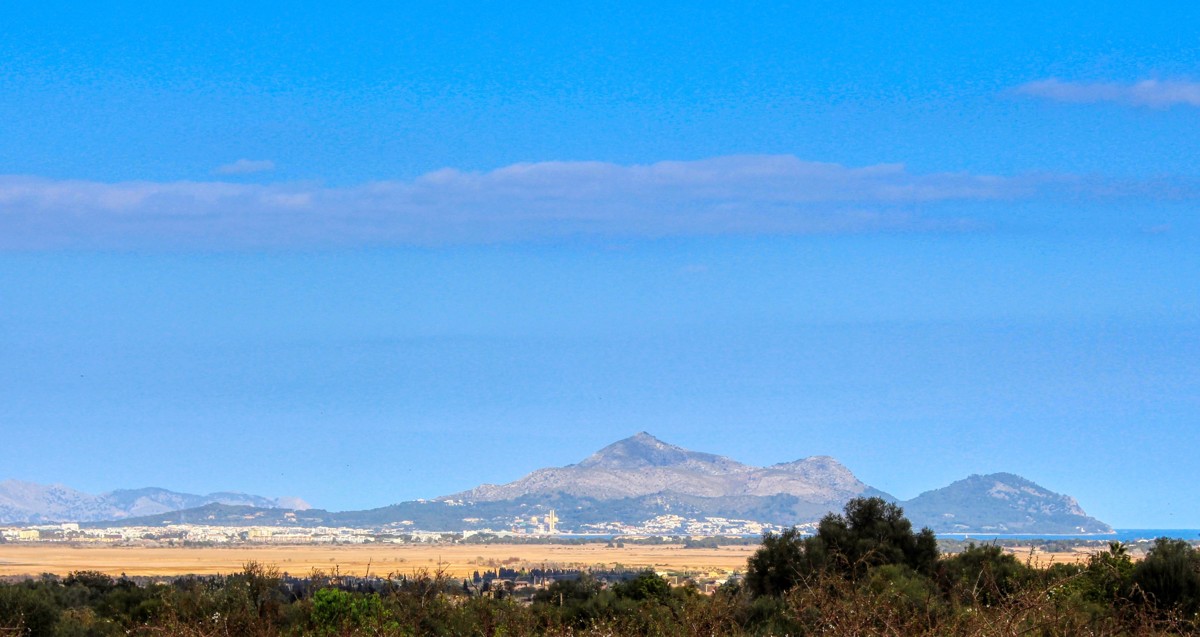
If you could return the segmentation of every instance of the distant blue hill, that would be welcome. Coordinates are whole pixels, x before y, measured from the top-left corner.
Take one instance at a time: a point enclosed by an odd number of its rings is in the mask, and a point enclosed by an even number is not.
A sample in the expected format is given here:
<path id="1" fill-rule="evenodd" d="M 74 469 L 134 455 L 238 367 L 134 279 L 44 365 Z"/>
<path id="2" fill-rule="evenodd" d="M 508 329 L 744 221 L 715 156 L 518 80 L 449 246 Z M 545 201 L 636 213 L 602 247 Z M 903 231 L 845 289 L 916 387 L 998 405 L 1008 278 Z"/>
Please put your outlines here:
<path id="1" fill-rule="evenodd" d="M 46 485 L 15 480 L 0 481 L 0 523 L 19 524 L 65 522 L 85 522 L 134 518 L 203 506 L 212 503 L 269 508 L 303 509 L 309 506 L 299 498 L 273 498 L 230 492 L 222 492 L 200 495 L 176 492 L 159 488 L 119 490 L 97 495 L 86 493 L 61 485 Z"/>

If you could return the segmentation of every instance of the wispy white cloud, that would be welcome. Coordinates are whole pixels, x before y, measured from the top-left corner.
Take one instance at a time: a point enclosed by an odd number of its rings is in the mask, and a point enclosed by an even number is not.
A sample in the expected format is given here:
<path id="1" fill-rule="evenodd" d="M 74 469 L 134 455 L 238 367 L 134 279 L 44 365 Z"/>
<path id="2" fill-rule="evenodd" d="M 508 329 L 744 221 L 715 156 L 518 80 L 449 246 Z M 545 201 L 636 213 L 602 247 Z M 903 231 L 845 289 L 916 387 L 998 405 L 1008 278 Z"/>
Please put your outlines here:
<path id="1" fill-rule="evenodd" d="M 1028 83 L 1017 88 L 1016 93 L 1061 102 L 1084 103 L 1110 102 L 1142 107 L 1165 108 L 1177 105 L 1200 107 L 1200 82 L 1181 80 L 1146 80 L 1127 84 L 1111 82 L 1069 82 L 1052 78 Z"/>
<path id="2" fill-rule="evenodd" d="M 222 182 L 121 182 L 63 181 L 34 177 L 0 176 L 0 248 L 249 247 L 435 244 L 535 240 L 568 237 L 641 237 L 731 234 L 830 234 L 908 231 L 959 231 L 977 228 L 977 223 L 945 208 L 971 202 L 1028 200 L 1057 187 L 1072 197 L 1097 189 L 1088 183 L 1047 177 L 1008 177 L 962 173 L 915 173 L 898 164 L 857 167 L 803 161 L 791 156 L 731 156 L 704 160 L 627 166 L 596 162 L 552 162 L 517 164 L 482 173 L 445 169 L 404 181 L 380 181 L 342 188 L 309 183 L 245 184 Z"/>
<path id="3" fill-rule="evenodd" d="M 249 174 L 273 171 L 276 167 L 274 162 L 270 160 L 252 160 L 242 158 L 231 163 L 222 165 L 213 170 L 214 174 L 223 175 L 234 175 Z"/>

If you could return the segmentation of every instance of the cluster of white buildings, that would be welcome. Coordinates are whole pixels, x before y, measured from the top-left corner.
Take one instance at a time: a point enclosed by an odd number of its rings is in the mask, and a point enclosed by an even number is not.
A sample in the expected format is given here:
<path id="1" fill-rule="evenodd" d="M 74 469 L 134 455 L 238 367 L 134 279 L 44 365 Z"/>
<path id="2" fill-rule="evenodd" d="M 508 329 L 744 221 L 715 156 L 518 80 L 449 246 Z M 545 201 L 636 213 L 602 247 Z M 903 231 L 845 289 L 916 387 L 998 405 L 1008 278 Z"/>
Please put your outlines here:
<path id="1" fill-rule="evenodd" d="M 394 532 L 386 533 L 373 529 L 341 527 L 326 527 L 218 526 L 185 524 L 145 527 L 82 528 L 77 524 L 56 524 L 25 527 L 0 528 L 0 538 L 7 542 L 42 542 L 113 543 L 153 542 L 169 544 L 197 543 L 210 544 L 363 544 L 375 542 L 389 542 L 396 543 L 441 541 L 451 534 L 415 531 L 398 534 Z"/>
<path id="2" fill-rule="evenodd" d="M 0 538 L 8 542 L 59 542 L 106 543 L 155 542 L 169 544 L 343 544 L 432 542 L 457 541 L 482 533 L 498 537 L 621 536 L 684 536 L 701 537 L 724 536 L 757 536 L 767 531 L 779 531 L 781 527 L 751 520 L 711 517 L 696 519 L 673 514 L 664 514 L 637 524 L 614 521 L 580 525 L 573 533 L 560 531 L 558 515 L 552 510 L 546 515 L 513 518 L 507 530 L 466 530 L 459 533 L 421 531 L 414 529 L 411 521 L 375 528 L 277 526 L 225 526 L 201 524 L 177 524 L 135 527 L 81 528 L 79 524 L 61 524 L 0 528 Z M 465 526 L 476 526 L 484 520 L 464 518 Z"/>
<path id="3" fill-rule="evenodd" d="M 657 535 L 712 536 L 747 536 L 760 535 L 766 531 L 776 531 L 783 528 L 757 521 L 714 517 L 695 519 L 672 514 L 667 514 L 655 517 L 640 524 L 629 524 L 617 522 L 606 522 L 581 525 L 581 531 L 586 534 L 626 535 L 637 536 Z"/>

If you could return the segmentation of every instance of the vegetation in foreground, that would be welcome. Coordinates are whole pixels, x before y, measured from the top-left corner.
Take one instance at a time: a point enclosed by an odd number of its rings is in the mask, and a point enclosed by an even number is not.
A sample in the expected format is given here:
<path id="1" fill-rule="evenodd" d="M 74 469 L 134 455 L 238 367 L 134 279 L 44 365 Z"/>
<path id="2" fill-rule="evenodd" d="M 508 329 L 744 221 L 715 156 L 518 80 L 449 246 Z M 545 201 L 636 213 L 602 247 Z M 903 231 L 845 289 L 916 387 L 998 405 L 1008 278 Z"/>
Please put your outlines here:
<path id="1" fill-rule="evenodd" d="M 931 531 L 914 532 L 899 508 L 880 499 L 851 500 L 843 514 L 826 516 L 815 536 L 803 537 L 793 530 L 764 536 L 762 546 L 748 562 L 745 576 L 706 596 L 687 584 L 673 587 L 651 571 L 608 585 L 590 577 L 558 581 L 526 598 L 501 585 L 485 590 L 437 575 L 367 582 L 318 574 L 297 583 L 253 562 L 237 575 L 144 583 L 87 572 L 0 586 L 0 635 L 61 636 L 172 635 L 206 636 L 497 635 L 1160 635 L 1200 633 L 1200 552 L 1181 540 L 1159 539 L 1144 560 L 1135 563 L 1117 542 L 1084 564 L 1034 569 L 995 546 L 969 546 L 960 553 L 941 557 Z"/>

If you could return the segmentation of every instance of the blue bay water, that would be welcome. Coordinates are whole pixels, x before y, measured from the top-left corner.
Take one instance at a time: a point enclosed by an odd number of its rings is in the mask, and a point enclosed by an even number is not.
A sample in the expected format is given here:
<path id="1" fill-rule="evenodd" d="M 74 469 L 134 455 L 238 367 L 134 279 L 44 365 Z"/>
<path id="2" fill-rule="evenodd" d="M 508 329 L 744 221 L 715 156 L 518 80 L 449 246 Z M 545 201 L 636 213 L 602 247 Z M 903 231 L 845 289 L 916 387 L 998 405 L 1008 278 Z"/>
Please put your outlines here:
<path id="1" fill-rule="evenodd" d="M 1194 541 L 1200 541 L 1200 529 L 1117 529 L 1111 534 L 1003 534 L 967 533 L 942 533 L 939 537 L 950 539 L 983 540 L 1030 539 L 1050 540 L 1061 539 L 1083 539 L 1112 540 L 1126 542 L 1149 541 L 1160 537 L 1164 537 Z"/>

